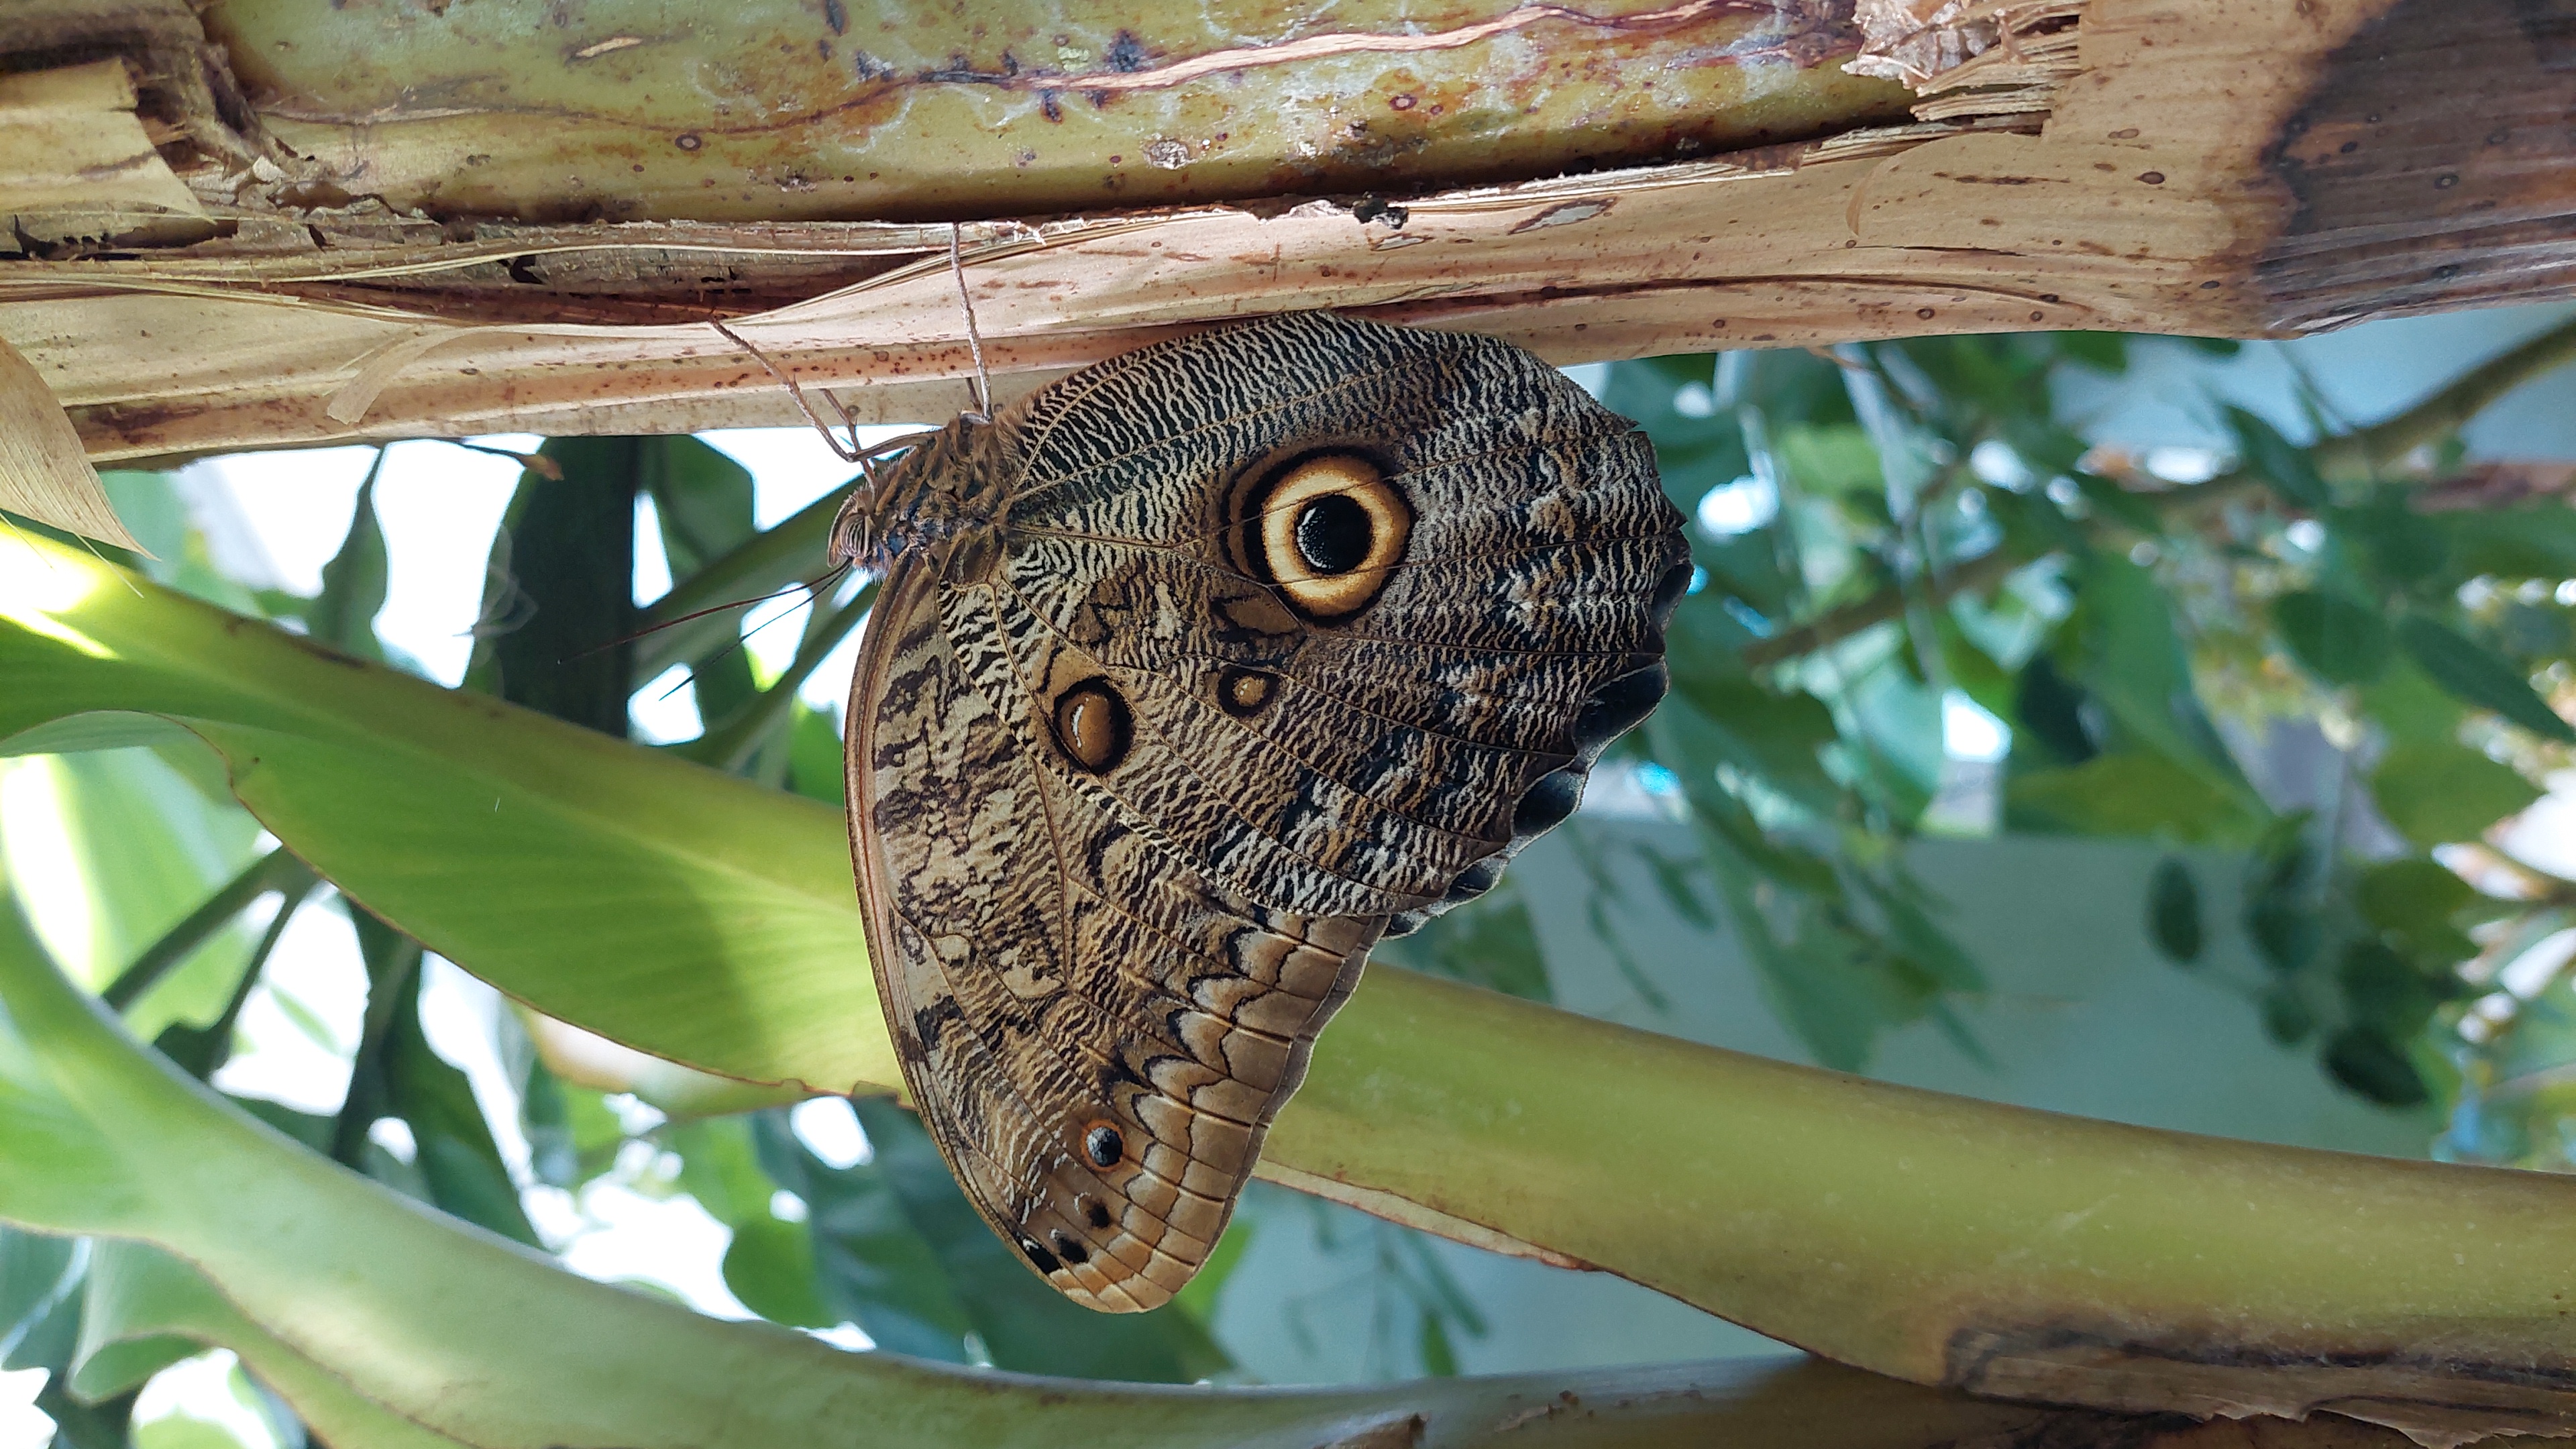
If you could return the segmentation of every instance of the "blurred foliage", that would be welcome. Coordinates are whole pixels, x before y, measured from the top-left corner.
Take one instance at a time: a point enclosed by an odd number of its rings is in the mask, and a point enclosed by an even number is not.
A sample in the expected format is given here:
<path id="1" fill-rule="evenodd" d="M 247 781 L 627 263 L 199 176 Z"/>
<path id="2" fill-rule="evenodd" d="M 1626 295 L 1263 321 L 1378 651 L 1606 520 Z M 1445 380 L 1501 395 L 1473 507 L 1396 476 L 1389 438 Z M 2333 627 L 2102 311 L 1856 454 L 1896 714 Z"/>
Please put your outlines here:
<path id="1" fill-rule="evenodd" d="M 1859 1069 L 1888 1030 L 1928 1018 L 1976 1053 L 1948 1003 L 1983 990 L 1981 973 L 1906 862 L 1909 839 L 2011 832 L 2140 838 L 2181 846 L 2148 879 L 2141 928 L 2178 970 L 2226 975 L 2212 942 L 2233 930 L 2260 963 L 2228 982 L 2270 1031 L 2350 1092 L 2389 1106 L 2446 1103 L 2448 1155 L 2561 1168 L 2576 1154 L 2576 999 L 2557 934 L 2576 926 L 2576 886 L 2478 842 L 2532 800 L 2576 736 L 2557 714 L 2576 656 L 2576 520 L 2545 472 L 2520 480 L 2466 465 L 2450 435 L 2356 437 L 2315 407 L 2304 441 L 2241 409 L 2213 410 L 2232 446 L 2128 453 L 2088 445 L 2052 395 L 2072 372 L 2122 373 L 2132 339 L 2078 333 L 1938 339 L 1614 364 L 1597 388 L 1651 435 L 1701 574 L 1670 629 L 1671 696 L 1604 764 L 1596 786 L 1685 825 L 1686 850 L 1566 826 L 1589 884 L 1582 923 L 1651 1008 L 1662 999 L 1619 932 L 1638 879 L 1680 920 L 1735 941 L 1778 1014 L 1824 1064 Z M 1383 1373 L 1449 1373 L 1487 1326 L 1425 1237 L 1326 1203 L 1256 1185 L 1210 1267 L 1172 1307 L 1129 1319 L 1095 1318 L 1054 1295 L 979 1223 L 914 1118 L 884 1100 L 855 1104 L 866 1147 L 856 1162 L 826 1162 L 780 1112 L 682 1122 L 556 1073 L 507 1011 L 494 1041 L 517 1101 L 484 1101 L 421 1029 L 422 952 L 255 836 L 198 758 L 129 752 L 64 760 L 74 824 L 119 846 L 85 855 L 111 960 L 91 980 L 184 1071 L 211 1078 L 228 1060 L 244 1005 L 261 995 L 352 1067 L 344 1104 L 325 1117 L 244 1098 L 244 1105 L 307 1146 L 504 1237 L 554 1249 L 595 1194 L 688 1195 L 730 1233 L 723 1282 L 746 1309 L 809 1330 L 851 1325 L 890 1350 L 1005 1369 L 1181 1382 L 1241 1376 L 1206 1327 L 1229 1273 L 1262 1223 L 1301 1230 L 1348 1272 L 1279 1307 L 1292 1337 L 1363 1334 Z M 840 720 L 797 697 L 807 672 L 865 616 L 865 581 L 820 581 L 830 497 L 764 532 L 745 470 L 694 438 L 548 441 L 494 540 L 466 686 L 618 733 L 638 692 L 692 689 L 706 734 L 674 749 L 781 789 L 841 802 Z M 370 477 L 313 598 L 228 578 L 167 475 L 108 473 L 111 496 L 154 558 L 120 558 L 169 584 L 356 654 L 418 669 L 375 636 L 389 573 Z M 1382 950 L 1388 959 L 1538 1000 L 1551 991 L 1527 897 L 1504 886 Z M 0 1231 L 0 1364 L 62 1371 L 77 1338 L 87 1247 Z M 368 985 L 363 1031 L 344 1043 L 263 969 L 298 909 L 345 913 Z M 801 580 L 816 587 L 792 668 L 764 678 L 729 617 L 636 629 Z M 126 1445 L 133 1395 L 82 1406 L 50 1384 L 39 1401 L 68 1445 Z M 1999 724 L 2000 760 L 1960 759 L 1946 721 L 1977 709 Z M 669 559 L 671 593 L 639 608 L 631 593 L 639 544 Z M 2326 764 L 2322 786 L 2264 763 L 2284 739 Z M 163 1420 L 152 1443 L 220 1442 L 216 1426 Z M 302 1431 L 262 1399 L 281 1444 Z"/>

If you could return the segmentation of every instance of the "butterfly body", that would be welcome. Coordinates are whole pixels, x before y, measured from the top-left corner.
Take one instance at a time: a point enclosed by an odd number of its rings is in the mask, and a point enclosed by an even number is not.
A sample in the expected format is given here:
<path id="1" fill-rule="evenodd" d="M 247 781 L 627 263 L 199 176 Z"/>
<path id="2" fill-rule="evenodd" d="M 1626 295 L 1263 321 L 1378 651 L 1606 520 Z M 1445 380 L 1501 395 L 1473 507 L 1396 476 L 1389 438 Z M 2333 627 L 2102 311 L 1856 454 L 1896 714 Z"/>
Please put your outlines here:
<path id="1" fill-rule="evenodd" d="M 1490 887 L 1503 859 L 1572 810 L 1591 760 L 1662 695 L 1661 624 L 1689 578 L 1688 556 L 1643 438 L 1541 362 L 1500 342 L 1295 313 L 1162 344 L 1089 368 L 986 421 L 963 418 L 896 462 L 835 530 L 835 552 L 887 573 L 853 688 L 849 758 L 853 836 L 879 990 L 915 1102 L 970 1198 L 1050 1282 L 1091 1307 L 1134 1311 L 1164 1302 L 1208 1256 L 1322 1025 L 1356 985 L 1369 945 Z"/>

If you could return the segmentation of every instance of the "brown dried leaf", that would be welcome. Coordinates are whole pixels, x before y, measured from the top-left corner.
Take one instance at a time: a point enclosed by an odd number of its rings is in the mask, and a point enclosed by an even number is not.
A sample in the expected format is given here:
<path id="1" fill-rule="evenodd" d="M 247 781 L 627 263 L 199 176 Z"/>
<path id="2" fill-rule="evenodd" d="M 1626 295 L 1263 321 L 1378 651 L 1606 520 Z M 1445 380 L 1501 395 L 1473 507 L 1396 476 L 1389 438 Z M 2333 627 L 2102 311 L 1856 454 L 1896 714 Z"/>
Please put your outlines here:
<path id="1" fill-rule="evenodd" d="M 41 375 L 6 340 L 0 340 L 0 508 L 97 540 L 145 553 L 118 518 L 72 424 Z"/>

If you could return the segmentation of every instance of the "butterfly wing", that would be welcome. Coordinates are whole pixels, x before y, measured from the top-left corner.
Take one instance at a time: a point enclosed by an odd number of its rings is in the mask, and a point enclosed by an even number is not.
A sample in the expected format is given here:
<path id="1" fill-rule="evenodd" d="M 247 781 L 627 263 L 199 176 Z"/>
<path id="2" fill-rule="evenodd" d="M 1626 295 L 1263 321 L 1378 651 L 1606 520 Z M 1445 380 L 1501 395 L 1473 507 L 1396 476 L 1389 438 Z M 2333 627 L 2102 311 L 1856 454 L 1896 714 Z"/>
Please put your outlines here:
<path id="1" fill-rule="evenodd" d="M 1263 1130 L 1302 1075 L 1313 1036 L 1354 983 L 1379 922 L 1308 918 L 1222 897 L 1172 863 L 1167 849 L 1076 785 L 1011 716 L 1027 710 L 994 639 L 1002 617 L 998 591 L 940 579 L 928 562 L 903 565 L 882 594 L 858 670 L 850 763 L 853 835 L 879 992 L 912 1095 L 951 1169 L 986 1219 L 1061 1291 L 1092 1308 L 1133 1312 L 1162 1304 L 1205 1262 L 1255 1161 Z"/>
<path id="2" fill-rule="evenodd" d="M 1679 514 L 1663 496 L 1648 440 L 1539 358 L 1498 341 L 1301 313 L 1183 339 L 1105 362 L 1034 398 L 1019 443 L 1002 576 L 1040 628 L 1021 654 L 1022 675 L 1043 694 L 1096 669 L 1156 744 L 1098 780 L 1170 835 L 1178 856 L 1223 889 L 1288 911 L 1388 915 L 1399 931 L 1490 886 L 1510 853 L 1569 814 L 1599 750 L 1650 711 L 1666 689 L 1661 627 L 1692 576 Z"/>
<path id="3" fill-rule="evenodd" d="M 1007 512 L 994 547 L 951 547 L 900 565 L 872 621 L 853 697 L 852 823 L 881 995 L 915 1098 L 969 1196 L 1050 1282 L 1090 1307 L 1137 1310 L 1168 1299 L 1210 1252 L 1320 1029 L 1354 985 L 1369 944 L 1490 886 L 1503 858 L 1573 809 L 1592 758 L 1662 695 L 1661 622 L 1688 579 L 1687 556 L 1643 439 L 1542 362 L 1500 343 L 1301 314 L 1200 335 L 1109 361 L 1038 395 L 996 425 Z"/>

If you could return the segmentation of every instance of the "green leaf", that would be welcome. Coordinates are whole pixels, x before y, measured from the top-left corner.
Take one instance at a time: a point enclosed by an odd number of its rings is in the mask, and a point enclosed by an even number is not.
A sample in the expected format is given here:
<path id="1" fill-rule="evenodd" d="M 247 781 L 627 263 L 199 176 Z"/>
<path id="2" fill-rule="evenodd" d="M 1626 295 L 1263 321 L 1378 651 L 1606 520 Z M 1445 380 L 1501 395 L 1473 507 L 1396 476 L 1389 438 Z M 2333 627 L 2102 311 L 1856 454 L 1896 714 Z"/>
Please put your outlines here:
<path id="1" fill-rule="evenodd" d="M 725 1284 L 746 1307 L 773 1322 L 808 1328 L 829 1328 L 842 1320 L 826 1308 L 816 1288 L 816 1258 L 807 1224 L 784 1222 L 766 1213 L 732 1223 L 732 1238 L 721 1260 Z"/>
<path id="2" fill-rule="evenodd" d="M 2424 1029 L 2444 994 L 2395 951 L 2378 942 L 2361 941 L 2347 946 L 2337 969 L 2337 980 L 2350 1020 L 2382 1039 L 2391 1042 L 2409 1039 Z"/>
<path id="3" fill-rule="evenodd" d="M 1429 1377 L 1455 1377 L 1459 1371 L 1457 1359 L 1441 1316 L 1428 1310 L 1418 1313 L 1417 1349 L 1424 1374 Z"/>
<path id="4" fill-rule="evenodd" d="M 2576 512 L 2561 503 L 2500 508 L 2448 510 L 2419 517 L 2420 525 L 2442 532 L 2455 568 L 2468 576 L 2486 575 L 2506 579 L 2541 579 L 2555 581 L 2576 576 Z"/>
<path id="5" fill-rule="evenodd" d="M 2487 828 L 2529 806 L 2542 793 L 2514 769 L 2447 740 L 2407 740 L 2391 745 L 2372 772 L 2371 789 L 2381 813 L 2405 838 L 2422 847 L 2479 839 Z"/>
<path id="6" fill-rule="evenodd" d="M 758 1125 L 763 1160 L 781 1183 L 807 1200 L 819 1258 L 826 1270 L 825 1301 L 846 1310 L 884 1347 L 964 1362 L 967 1332 L 979 1338 L 995 1367 L 1087 1377 L 1187 1383 L 1225 1368 L 1229 1362 L 1185 1309 L 1168 1306 L 1144 1314 L 1101 1316 L 1070 1302 L 1029 1269 L 1016 1249 L 991 1232 L 965 1197 L 916 1118 L 882 1098 L 854 1103 L 873 1152 L 868 1163 L 832 1170 L 802 1150 L 773 1113 Z"/>
<path id="7" fill-rule="evenodd" d="M 1862 870 L 1852 874 L 1861 891 L 1877 908 L 1892 939 L 1911 964 L 1946 991 L 1977 993 L 1988 989 L 1985 976 L 1971 956 L 1933 914 L 1947 905 L 1929 896 L 1910 877 L 1890 882 Z"/>
<path id="8" fill-rule="evenodd" d="M 845 803 L 846 779 L 844 741 L 831 716 L 812 709 L 800 700 L 794 705 L 789 730 L 789 761 L 787 782 L 791 791 L 839 810 Z"/>
<path id="9" fill-rule="evenodd" d="M 537 1009 L 615 1039 L 749 1081 L 797 1080 L 823 1090 L 900 1081 L 874 995 L 840 813 L 610 738 L 315 650 L 291 636 L 139 584 L 139 595 L 80 555 L 57 550 L 43 572 L 79 602 L 67 619 L 20 612 L 18 592 L 0 592 L 0 741 L 62 716 L 105 710 L 158 712 L 216 748 L 230 765 L 236 794 L 303 859 L 378 915 Z"/>
<path id="10" fill-rule="evenodd" d="M 767 1176 L 808 1204 L 809 1245 L 817 1266 L 816 1287 L 827 1315 L 857 1323 L 884 1350 L 936 1361 L 966 1363 L 966 1337 L 975 1327 L 942 1258 L 912 1218 L 888 1171 L 872 1160 L 847 1168 L 832 1168 L 812 1156 L 793 1135 L 782 1116 L 773 1112 L 755 1118 L 752 1129 Z"/>
<path id="11" fill-rule="evenodd" d="M 2081 686 L 2066 678 L 2046 652 L 2033 655 L 2016 677 L 2011 713 L 2016 752 L 2042 757 L 2054 765 L 2081 766 L 2102 751 L 2084 717 L 2085 693 Z"/>
<path id="12" fill-rule="evenodd" d="M 2421 585 L 2442 571 L 2449 558 L 2445 534 L 2409 507 L 2402 491 L 2389 489 L 2366 507 L 2330 511 L 2330 526 L 2343 540 L 2359 544 L 2370 571 L 2384 583 L 2402 588 Z"/>
<path id="13" fill-rule="evenodd" d="M 2458 702 L 2434 684 L 2424 672 L 2400 657 L 2373 683 L 2364 687 L 2359 700 L 2371 719 L 2377 722 L 2392 740 L 2454 742 L 2465 711 Z"/>
<path id="14" fill-rule="evenodd" d="M 2355 884 L 2356 903 L 2366 921 L 2404 949 L 2421 966 L 2442 966 L 2474 957 L 2477 946 L 2453 924 L 2460 914 L 2481 897 L 2461 876 L 2435 861 L 2418 857 L 2378 862 L 2361 873 Z"/>
<path id="15" fill-rule="evenodd" d="M 2049 335 L 2057 348 L 2071 361 L 2116 376 L 2125 374 L 2128 367 L 2127 344 L 2130 339 L 2124 334 L 2109 332 L 2069 331 Z"/>
<path id="16" fill-rule="evenodd" d="M 693 437 L 678 435 L 639 439 L 638 474 L 644 491 L 651 497 L 675 589 L 718 561 L 728 559 L 757 535 L 754 482 L 750 473 L 731 457 Z M 739 619 L 690 661 L 698 708 L 710 731 L 731 717 L 758 694 L 747 654 L 739 645 Z M 638 686 L 650 682 L 650 675 L 633 679 Z"/>
<path id="17" fill-rule="evenodd" d="M 484 615 L 510 624 L 481 638 L 466 681 L 501 698 L 621 739 L 628 731 L 634 642 L 624 638 L 634 628 L 633 584 L 636 501 L 653 450 L 643 438 L 550 438 L 539 450 L 563 471 L 559 481 L 524 472 L 492 546 Z"/>
<path id="18" fill-rule="evenodd" d="M 2312 1036 L 2319 1027 L 2316 1014 L 2300 995 L 2293 982 L 2275 981 L 2263 991 L 2259 998 L 2261 1017 L 2267 1035 L 2277 1043 L 2286 1046 L 2297 1045 Z"/>
<path id="19" fill-rule="evenodd" d="M 2196 963 L 2205 947 L 2199 891 L 2186 861 L 2170 854 L 2159 861 L 2149 877 L 2147 901 L 2148 936 L 2161 953 L 2178 966 Z"/>
<path id="20" fill-rule="evenodd" d="M 756 535 L 754 480 L 748 470 L 728 455 L 692 436 L 672 435 L 640 439 L 638 471 L 643 488 L 653 500 L 671 575 L 676 582 L 684 582 Z"/>
<path id="21" fill-rule="evenodd" d="M 1197 1275 L 1175 1295 L 1175 1302 L 1203 1323 L 1212 1321 L 1217 1311 L 1219 1297 L 1257 1232 L 1257 1223 L 1239 1211 L 1232 1219 Z"/>
<path id="22" fill-rule="evenodd" d="M 2323 1057 L 2328 1071 L 2339 1083 L 2368 1100 L 2388 1108 L 2416 1107 L 2429 1100 L 2429 1091 L 2416 1069 L 2403 1052 L 2385 1038 L 2361 1026 L 2347 1026 L 2328 1040 Z"/>
<path id="23" fill-rule="evenodd" d="M 2244 921 L 2245 930 L 2267 967 L 2286 975 L 2304 970 L 2315 958 L 2324 938 L 2324 923 L 2314 906 L 2300 895 L 2286 890 L 2265 890 L 2255 895 L 2245 906 Z"/>
<path id="24" fill-rule="evenodd" d="M 2312 673 L 2332 684 L 2364 684 L 2380 676 L 2394 650 L 2391 629 L 2380 612 L 2333 595 L 2311 591 L 2284 595 L 2271 602 L 2274 622 L 2293 655 Z"/>
<path id="25" fill-rule="evenodd" d="M 86 1270 L 85 1255 L 76 1239 L 25 1232 L 0 1225 L 0 1370 L 22 1370 L 33 1367 L 59 1368 L 67 1364 L 76 1337 L 81 1281 Z"/>
<path id="26" fill-rule="evenodd" d="M 2430 679 L 2447 692 L 2468 704 L 2493 710 L 2506 719 L 2548 739 L 2576 744 L 2576 728 L 2570 728 L 2534 690 L 2522 669 L 2483 644 L 2423 614 L 2408 614 L 2399 620 L 2396 631 L 2399 642 Z"/>
<path id="27" fill-rule="evenodd" d="M 2200 706 L 2187 654 L 2174 623 L 2171 601 L 2149 572 L 2125 559 L 2098 554 L 2085 567 L 2078 596 L 2078 633 L 2085 650 L 2082 679 L 2088 693 L 2101 703 L 2129 739 L 2199 775 L 2212 789 L 2235 797 L 2248 812 L 2261 808 Z"/>
<path id="28" fill-rule="evenodd" d="M 335 556 L 322 568 L 322 591 L 304 612 L 311 638 L 357 658 L 381 661 L 386 657 L 372 625 L 388 597 L 389 565 L 387 546 L 374 505 L 374 489 L 386 451 L 382 447 L 357 493 L 348 530 Z"/>
<path id="29" fill-rule="evenodd" d="M 243 1449 L 242 1443 L 227 1427 L 211 1421 L 194 1417 L 182 1411 L 136 1426 L 132 1432 L 133 1449 Z"/>
<path id="30" fill-rule="evenodd" d="M 1838 738 L 1833 715 L 1823 702 L 1802 691 L 1777 692 L 1740 672 L 1714 673 L 1691 667 L 1674 670 L 1675 701 L 1667 702 L 1676 739 L 1686 747 L 1687 757 L 1673 762 L 1676 773 L 1730 766 L 1820 813 L 1831 813 L 1842 792 L 1825 769 L 1818 752 Z"/>
<path id="31" fill-rule="evenodd" d="M 2308 452 L 2286 439 L 2267 420 L 2241 407 L 2228 405 L 2222 411 L 2237 440 L 2243 468 L 2261 477 L 2277 494 L 2296 507 L 2312 511 L 2326 507 L 2332 499 Z"/>
<path id="32" fill-rule="evenodd" d="M 2007 810 L 2017 828 L 2043 828 L 2085 834 L 2138 836 L 2182 842 L 2228 843 L 2250 839 L 2262 823 L 2235 794 L 2217 789 L 2199 772 L 2185 769 L 2162 755 L 2128 751 L 2099 756 L 2071 769 L 2043 770 L 2009 776 L 2005 788 Z"/>
<path id="33" fill-rule="evenodd" d="M 1878 450 L 1865 430 L 1853 424 L 1829 426 L 1792 426 L 1776 429 L 1769 435 L 1772 447 L 1797 489 L 1819 495 L 1854 492 L 1879 494 L 1885 487 Z"/>

